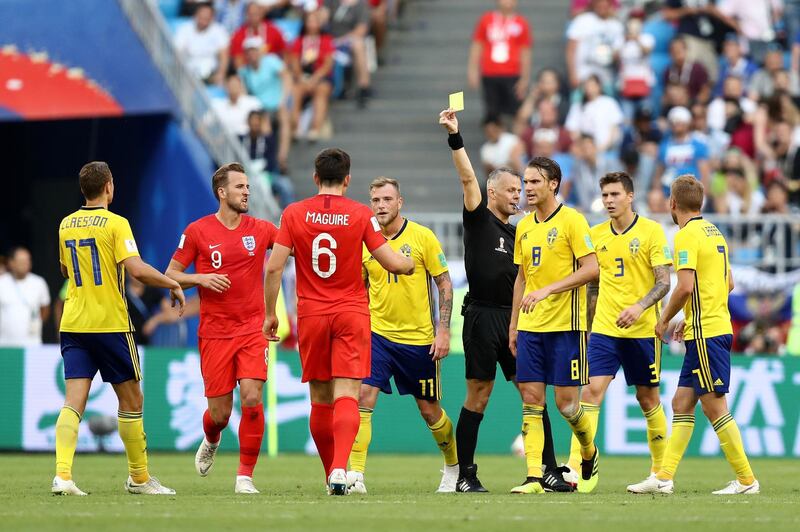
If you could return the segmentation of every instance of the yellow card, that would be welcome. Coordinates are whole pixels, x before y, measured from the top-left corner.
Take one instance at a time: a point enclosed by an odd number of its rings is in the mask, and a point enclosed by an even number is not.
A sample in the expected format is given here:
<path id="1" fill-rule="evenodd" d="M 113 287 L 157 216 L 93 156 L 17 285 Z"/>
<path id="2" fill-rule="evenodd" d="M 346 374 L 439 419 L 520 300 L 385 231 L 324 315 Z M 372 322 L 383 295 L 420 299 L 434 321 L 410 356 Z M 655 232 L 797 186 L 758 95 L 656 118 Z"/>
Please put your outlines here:
<path id="1" fill-rule="evenodd" d="M 449 106 L 452 110 L 456 111 L 460 111 L 464 110 L 464 95 L 463 91 L 461 92 L 457 92 L 449 95 Z"/>

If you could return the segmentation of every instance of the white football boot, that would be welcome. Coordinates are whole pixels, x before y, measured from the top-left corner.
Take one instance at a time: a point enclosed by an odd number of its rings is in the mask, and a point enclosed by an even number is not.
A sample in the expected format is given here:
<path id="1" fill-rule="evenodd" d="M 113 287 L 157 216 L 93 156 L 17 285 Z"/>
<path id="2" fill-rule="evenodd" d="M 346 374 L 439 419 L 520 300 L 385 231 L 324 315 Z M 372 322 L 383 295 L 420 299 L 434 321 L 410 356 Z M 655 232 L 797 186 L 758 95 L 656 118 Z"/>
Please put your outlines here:
<path id="1" fill-rule="evenodd" d="M 367 494 L 367 489 L 365 485 L 365 480 L 363 472 L 352 471 L 348 471 L 346 475 L 347 477 L 347 488 L 349 494 Z"/>
<path id="2" fill-rule="evenodd" d="M 260 493 L 255 487 L 253 483 L 252 477 L 247 476 L 237 475 L 235 483 L 235 487 L 234 492 L 238 494 L 256 494 Z"/>
<path id="3" fill-rule="evenodd" d="M 64 480 L 57 476 L 55 476 L 52 483 L 51 492 L 55 495 L 65 495 L 86 496 L 87 494 L 78 488 L 73 480 Z"/>
<path id="4" fill-rule="evenodd" d="M 176 494 L 175 490 L 162 485 L 159 480 L 151 476 L 147 482 L 140 484 L 134 483 L 130 476 L 126 479 L 125 487 L 128 492 L 132 494 L 159 495 L 174 495 Z"/>
<path id="5" fill-rule="evenodd" d="M 210 444 L 204 436 L 195 456 L 195 466 L 198 474 L 203 477 L 207 476 L 213 468 L 215 456 L 219 446 L 219 442 Z"/>
<path id="6" fill-rule="evenodd" d="M 445 465 L 442 471 L 442 478 L 439 486 L 436 492 L 439 493 L 452 493 L 456 492 L 456 486 L 459 475 L 459 464 L 453 465 Z"/>
<path id="7" fill-rule="evenodd" d="M 341 496 L 343 495 L 347 495 L 347 472 L 343 469 L 339 468 L 332 471 L 328 478 L 328 485 L 331 495 Z"/>
<path id="8" fill-rule="evenodd" d="M 672 494 L 674 489 L 674 484 L 672 480 L 659 480 L 655 474 L 651 474 L 648 478 L 641 482 L 627 486 L 627 491 L 636 494 L 658 493 L 667 494 Z"/>
<path id="9" fill-rule="evenodd" d="M 712 492 L 715 495 L 752 495 L 760 493 L 760 486 L 758 481 L 756 479 L 751 485 L 743 485 L 737 480 L 729 482 L 725 488 Z"/>

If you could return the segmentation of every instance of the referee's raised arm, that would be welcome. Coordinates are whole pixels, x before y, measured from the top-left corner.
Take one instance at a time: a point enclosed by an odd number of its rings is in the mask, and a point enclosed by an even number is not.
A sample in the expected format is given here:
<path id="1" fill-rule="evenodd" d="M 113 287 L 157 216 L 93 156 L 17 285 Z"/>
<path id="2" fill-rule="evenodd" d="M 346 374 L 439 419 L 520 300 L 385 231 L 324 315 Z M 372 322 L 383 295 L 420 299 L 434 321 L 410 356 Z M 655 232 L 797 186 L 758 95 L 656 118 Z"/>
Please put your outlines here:
<path id="1" fill-rule="evenodd" d="M 462 137 L 458 129 L 458 122 L 455 112 L 451 109 L 446 109 L 441 112 L 439 116 L 439 122 L 449 132 L 448 143 L 452 150 L 453 161 L 460 178 L 463 190 L 464 200 L 464 205 L 467 211 L 474 211 L 480 204 L 482 200 L 481 191 L 477 178 L 465 149 Z"/>

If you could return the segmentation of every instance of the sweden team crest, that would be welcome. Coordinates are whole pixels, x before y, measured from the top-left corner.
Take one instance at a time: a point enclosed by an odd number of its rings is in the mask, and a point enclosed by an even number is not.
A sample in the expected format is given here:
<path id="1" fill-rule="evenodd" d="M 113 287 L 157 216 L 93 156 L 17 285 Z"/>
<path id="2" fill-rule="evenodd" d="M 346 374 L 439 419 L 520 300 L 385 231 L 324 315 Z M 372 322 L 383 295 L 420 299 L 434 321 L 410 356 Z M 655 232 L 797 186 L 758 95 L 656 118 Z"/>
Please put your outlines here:
<path id="1" fill-rule="evenodd" d="M 407 257 L 411 257 L 412 253 L 412 249 L 409 244 L 405 244 L 400 248 L 399 252 Z"/>
<path id="2" fill-rule="evenodd" d="M 548 232 L 547 237 L 547 243 L 549 247 L 553 246 L 558 235 L 558 230 L 554 227 Z"/>
<path id="3" fill-rule="evenodd" d="M 248 236 L 250 235 L 246 236 L 242 237 L 243 244 L 246 250 L 251 252 L 256 248 L 256 244 L 255 237 L 253 236 Z"/>
<path id="4" fill-rule="evenodd" d="M 638 252 L 640 248 L 640 242 L 638 238 L 634 238 L 629 244 L 629 250 L 631 254 L 631 255 L 635 256 Z"/>

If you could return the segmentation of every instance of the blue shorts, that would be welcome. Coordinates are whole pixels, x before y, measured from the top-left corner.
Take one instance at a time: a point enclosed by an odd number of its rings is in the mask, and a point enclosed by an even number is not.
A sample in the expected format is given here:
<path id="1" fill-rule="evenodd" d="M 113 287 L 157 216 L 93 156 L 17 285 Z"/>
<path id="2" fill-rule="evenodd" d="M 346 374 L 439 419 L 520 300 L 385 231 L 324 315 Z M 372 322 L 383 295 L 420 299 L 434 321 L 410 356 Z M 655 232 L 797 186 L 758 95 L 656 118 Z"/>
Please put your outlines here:
<path id="1" fill-rule="evenodd" d="M 388 394 L 392 393 L 390 378 L 393 378 L 399 394 L 404 395 L 412 395 L 416 398 L 432 401 L 441 400 L 441 387 L 439 367 L 439 361 L 434 362 L 430 353 L 431 345 L 409 345 L 393 342 L 373 332 L 371 332 L 371 376 L 361 381 L 365 384 L 375 387 Z"/>
<path id="2" fill-rule="evenodd" d="M 516 361 L 518 382 L 543 382 L 549 385 L 562 386 L 580 386 L 588 383 L 588 363 L 586 349 L 586 333 L 581 331 L 541 332 L 520 331 L 517 340 L 517 354 Z"/>
<path id="3" fill-rule="evenodd" d="M 64 362 L 65 379 L 84 378 L 92 379 L 99 370 L 103 381 L 113 384 L 117 384 L 130 380 L 141 380 L 141 373 L 139 356 L 132 333 L 117 332 L 111 333 L 79 333 L 61 332 L 61 351 Z"/>
<path id="4" fill-rule="evenodd" d="M 685 340 L 686 352 L 678 384 L 682 387 L 693 387 L 698 396 L 712 392 L 721 393 L 728 393 L 730 377 L 730 352 L 732 344 L 732 335 L 722 335 L 709 338 Z"/>
<path id="5" fill-rule="evenodd" d="M 627 385 L 632 386 L 637 385 L 655 387 L 659 386 L 661 365 L 661 342 L 654 338 L 619 338 L 596 333 L 589 335 L 588 350 L 589 376 L 615 376 L 621 365 L 623 369 Z"/>

